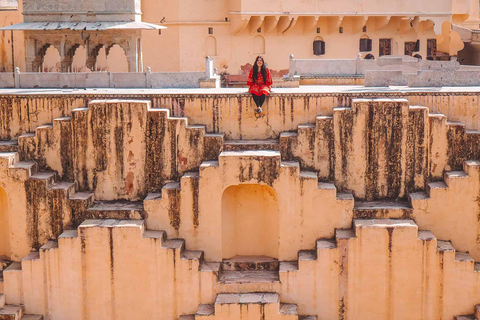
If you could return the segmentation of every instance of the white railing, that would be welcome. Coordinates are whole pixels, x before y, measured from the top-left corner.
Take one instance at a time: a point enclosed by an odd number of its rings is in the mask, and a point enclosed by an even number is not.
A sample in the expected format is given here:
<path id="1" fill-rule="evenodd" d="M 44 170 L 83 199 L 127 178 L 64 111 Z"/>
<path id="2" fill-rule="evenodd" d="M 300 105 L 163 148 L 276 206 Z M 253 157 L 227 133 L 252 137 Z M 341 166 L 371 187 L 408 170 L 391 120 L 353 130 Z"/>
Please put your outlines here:
<path id="1" fill-rule="evenodd" d="M 423 87 L 454 86 L 480 86 L 480 66 L 467 66 L 461 65 L 454 59 L 450 61 L 440 61 L 422 60 L 408 56 L 383 56 L 375 60 L 369 60 L 361 59 L 360 55 L 355 59 L 294 59 L 293 55 L 290 55 L 290 62 L 289 75 L 284 77 L 286 79 L 316 77 L 365 77 L 365 86 L 370 87 L 376 87 L 393 85 Z"/>
<path id="2" fill-rule="evenodd" d="M 21 73 L 17 67 L 15 72 L 6 72 L 0 73 L 0 88 L 187 88 L 210 87 L 220 87 L 220 77 L 216 75 L 213 65 L 213 59 L 206 57 L 205 62 L 205 72 L 152 72 L 148 67 L 146 72 L 134 73 L 96 72 L 74 73 Z"/>

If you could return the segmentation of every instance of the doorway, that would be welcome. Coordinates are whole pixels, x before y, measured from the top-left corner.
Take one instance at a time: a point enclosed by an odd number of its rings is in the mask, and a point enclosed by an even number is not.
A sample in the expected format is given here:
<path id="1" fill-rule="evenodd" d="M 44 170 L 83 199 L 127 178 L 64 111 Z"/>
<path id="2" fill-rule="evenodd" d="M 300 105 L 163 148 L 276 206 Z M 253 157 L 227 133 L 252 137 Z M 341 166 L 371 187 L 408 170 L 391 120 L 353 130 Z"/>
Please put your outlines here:
<path id="1" fill-rule="evenodd" d="M 278 258 L 278 227 L 279 223 L 278 212 L 278 200 L 275 192 L 271 187 L 262 185 L 249 184 L 228 187 L 224 192 L 222 198 L 222 259 L 228 259 L 238 256 L 265 256 L 273 258 Z"/>

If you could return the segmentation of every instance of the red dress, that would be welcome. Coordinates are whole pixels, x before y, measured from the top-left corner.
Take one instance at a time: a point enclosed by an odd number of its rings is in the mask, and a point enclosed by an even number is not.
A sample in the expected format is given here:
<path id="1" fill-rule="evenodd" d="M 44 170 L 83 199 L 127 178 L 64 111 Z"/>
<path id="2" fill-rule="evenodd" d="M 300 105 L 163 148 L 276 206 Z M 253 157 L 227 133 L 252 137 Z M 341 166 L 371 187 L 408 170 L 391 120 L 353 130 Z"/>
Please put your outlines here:
<path id="1" fill-rule="evenodd" d="M 247 84 L 250 88 L 249 89 L 249 93 L 254 94 L 258 96 L 265 95 L 267 96 L 270 92 L 271 88 L 269 87 L 273 84 L 272 78 L 270 72 L 268 68 L 266 68 L 266 74 L 267 78 L 265 82 L 265 84 L 261 72 L 258 73 L 258 78 L 254 83 L 253 76 L 253 67 L 250 72 Z"/>

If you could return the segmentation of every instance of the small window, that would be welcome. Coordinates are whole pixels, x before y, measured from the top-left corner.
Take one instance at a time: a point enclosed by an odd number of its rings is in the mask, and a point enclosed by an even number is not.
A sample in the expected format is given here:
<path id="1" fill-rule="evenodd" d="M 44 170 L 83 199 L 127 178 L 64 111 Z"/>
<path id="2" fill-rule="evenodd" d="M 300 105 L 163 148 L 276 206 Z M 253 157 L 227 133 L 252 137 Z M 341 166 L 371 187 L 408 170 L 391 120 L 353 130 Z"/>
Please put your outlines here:
<path id="1" fill-rule="evenodd" d="M 339 27 L 339 33 L 343 34 L 343 27 Z"/>
<path id="2" fill-rule="evenodd" d="M 405 42 L 405 47 L 404 54 L 407 55 L 412 56 L 413 54 L 413 52 L 417 52 L 420 51 L 420 44 L 418 40 L 415 42 Z"/>
<path id="3" fill-rule="evenodd" d="M 313 43 L 313 47 L 314 55 L 324 55 L 325 53 L 325 42 L 322 40 L 315 40 Z"/>
<path id="4" fill-rule="evenodd" d="M 260 26 L 257 30 L 257 33 L 261 33 L 261 28 Z"/>
<path id="5" fill-rule="evenodd" d="M 317 28 L 317 32 L 316 30 L 317 34 L 320 34 L 321 29 L 319 28 Z"/>
<path id="6" fill-rule="evenodd" d="M 214 28 L 210 27 L 208 29 L 208 34 L 213 34 L 213 29 Z"/>
<path id="7" fill-rule="evenodd" d="M 371 54 L 367 54 L 364 59 L 367 60 L 375 60 L 375 57 Z"/>
<path id="8" fill-rule="evenodd" d="M 361 39 L 360 40 L 360 52 L 368 52 L 372 51 L 372 39 L 367 38 L 363 38 Z"/>
<path id="9" fill-rule="evenodd" d="M 367 32 L 367 26 L 363 26 L 362 32 Z"/>
<path id="10" fill-rule="evenodd" d="M 417 40 L 415 46 L 415 52 L 416 52 L 420 51 L 420 40 Z"/>
<path id="11" fill-rule="evenodd" d="M 159 36 L 160 35 L 162 35 L 162 30 L 160 28 L 158 31 Z"/>

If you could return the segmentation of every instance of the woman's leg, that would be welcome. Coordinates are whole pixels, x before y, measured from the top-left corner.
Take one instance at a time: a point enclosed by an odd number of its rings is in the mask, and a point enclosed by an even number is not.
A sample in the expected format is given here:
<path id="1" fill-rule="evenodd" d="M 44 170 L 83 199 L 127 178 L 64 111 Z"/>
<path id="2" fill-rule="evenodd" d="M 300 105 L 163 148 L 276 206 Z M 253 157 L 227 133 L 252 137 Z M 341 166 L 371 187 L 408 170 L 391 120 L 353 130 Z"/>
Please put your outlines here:
<path id="1" fill-rule="evenodd" d="M 261 108 L 263 105 L 266 99 L 266 98 L 265 94 L 264 94 L 260 96 L 259 99 L 259 105 L 257 105 Z"/>
<path id="2" fill-rule="evenodd" d="M 252 94 L 252 97 L 257 107 L 257 109 L 260 105 L 260 97 L 254 94 Z"/>

